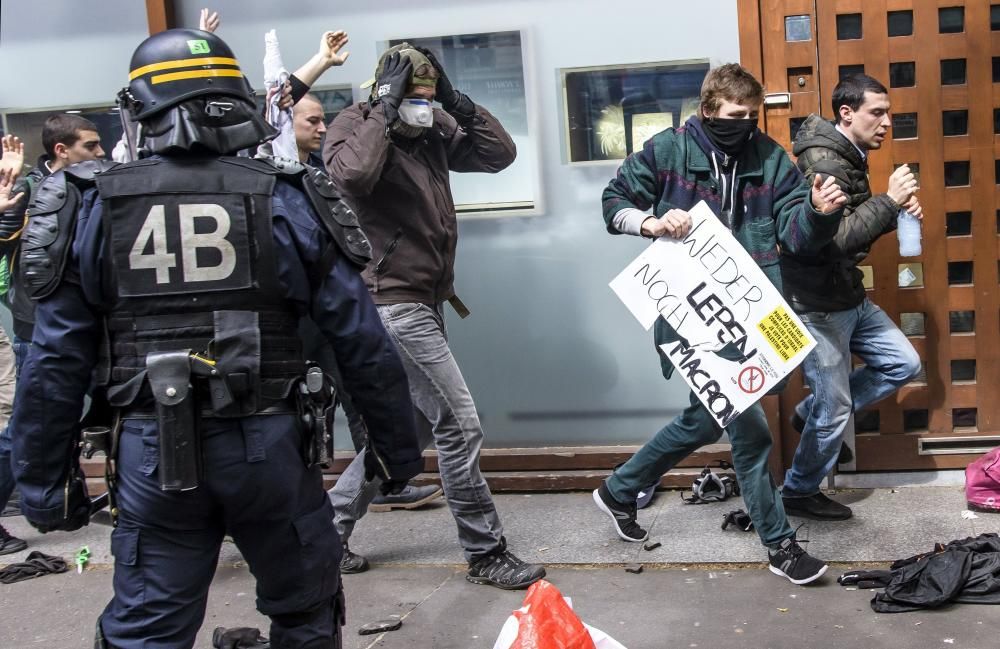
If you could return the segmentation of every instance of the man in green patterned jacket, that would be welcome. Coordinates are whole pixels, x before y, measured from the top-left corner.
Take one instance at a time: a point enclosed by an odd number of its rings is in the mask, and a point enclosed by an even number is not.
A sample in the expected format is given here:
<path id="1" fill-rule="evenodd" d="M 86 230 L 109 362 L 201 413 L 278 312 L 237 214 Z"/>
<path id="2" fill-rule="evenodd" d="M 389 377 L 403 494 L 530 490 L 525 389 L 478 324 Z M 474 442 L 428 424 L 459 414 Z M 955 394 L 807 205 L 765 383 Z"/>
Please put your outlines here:
<path id="1" fill-rule="evenodd" d="M 846 197 L 833 180 L 817 177 L 810 187 L 779 145 L 757 129 L 757 115 L 764 96 L 761 84 L 738 64 L 726 64 L 710 71 L 702 85 L 699 112 L 678 129 L 669 128 L 648 140 L 642 150 L 626 158 L 603 194 L 603 213 L 609 233 L 654 237 L 684 238 L 692 225 L 688 210 L 704 200 L 780 291 L 779 247 L 804 253 L 819 249 L 834 236 Z M 758 402 L 727 426 L 734 467 L 749 514 L 764 545 L 769 549 L 770 570 L 800 585 L 821 578 L 828 566 L 804 552 L 789 524 L 778 491 L 768 471 L 767 461 L 772 441 L 763 408 Z M 648 534 L 637 522 L 635 503 L 637 494 L 701 446 L 717 441 L 723 433 L 692 391 L 689 406 L 620 467 L 594 493 L 595 504 L 613 520 L 617 534 L 625 541 L 642 542 Z M 660 317 L 653 329 L 657 346 L 678 340 L 677 333 Z M 670 361 L 660 355 L 664 376 L 669 379 L 673 369 Z"/>

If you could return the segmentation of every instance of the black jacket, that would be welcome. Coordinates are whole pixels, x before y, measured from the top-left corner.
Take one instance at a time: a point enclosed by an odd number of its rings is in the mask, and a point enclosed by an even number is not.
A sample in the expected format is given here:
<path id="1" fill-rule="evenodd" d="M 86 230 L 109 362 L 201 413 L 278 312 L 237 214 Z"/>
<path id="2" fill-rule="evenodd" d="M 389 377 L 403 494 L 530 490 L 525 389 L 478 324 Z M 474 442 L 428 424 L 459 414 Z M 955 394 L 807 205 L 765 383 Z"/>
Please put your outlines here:
<path id="1" fill-rule="evenodd" d="M 23 340 L 30 342 L 33 334 L 35 302 L 31 300 L 21 286 L 18 271 L 18 263 L 20 240 L 19 235 L 6 242 L 0 242 L 0 253 L 10 255 L 10 285 L 6 299 L 12 314 L 13 328 L 14 335 Z M 13 189 L 12 194 L 23 193 L 23 198 L 10 209 L 18 220 L 23 220 L 34 189 L 50 174 L 47 164 L 49 158 L 44 154 L 29 173 L 19 178 Z"/>
<path id="2" fill-rule="evenodd" d="M 781 265 L 785 298 L 797 312 L 846 310 L 857 306 L 864 300 L 865 292 L 862 282 L 863 273 L 856 267 L 869 253 L 872 245 L 880 236 L 895 229 L 899 206 L 886 193 L 872 196 L 869 184 L 867 164 L 855 146 L 829 122 L 814 114 L 808 117 L 799 130 L 792 152 L 798 157 L 797 165 L 811 183 L 814 175 L 818 173 L 825 179 L 830 174 L 849 197 L 836 237 L 816 255 L 798 255 L 782 250 Z"/>

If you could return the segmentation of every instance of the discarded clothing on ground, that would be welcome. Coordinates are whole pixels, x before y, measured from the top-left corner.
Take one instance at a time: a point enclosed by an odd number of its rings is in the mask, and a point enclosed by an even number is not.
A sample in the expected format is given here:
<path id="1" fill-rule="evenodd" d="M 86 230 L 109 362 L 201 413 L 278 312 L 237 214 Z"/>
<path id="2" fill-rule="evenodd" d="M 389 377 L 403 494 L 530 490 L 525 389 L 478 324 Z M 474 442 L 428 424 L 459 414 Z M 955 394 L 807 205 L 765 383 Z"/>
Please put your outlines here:
<path id="1" fill-rule="evenodd" d="M 45 554 L 39 551 L 31 551 L 24 562 L 11 564 L 0 570 L 0 583 L 7 584 L 12 584 L 17 582 L 50 574 L 62 573 L 68 570 L 67 562 L 62 558 Z"/>
<path id="2" fill-rule="evenodd" d="M 1000 538 L 994 532 L 936 545 L 933 551 L 893 562 L 888 575 L 883 571 L 854 571 L 847 573 L 841 581 L 844 586 L 855 584 L 860 588 L 876 588 L 884 586 L 885 590 L 875 595 L 871 602 L 872 609 L 879 613 L 899 613 L 939 607 L 951 603 L 1000 604 Z"/>

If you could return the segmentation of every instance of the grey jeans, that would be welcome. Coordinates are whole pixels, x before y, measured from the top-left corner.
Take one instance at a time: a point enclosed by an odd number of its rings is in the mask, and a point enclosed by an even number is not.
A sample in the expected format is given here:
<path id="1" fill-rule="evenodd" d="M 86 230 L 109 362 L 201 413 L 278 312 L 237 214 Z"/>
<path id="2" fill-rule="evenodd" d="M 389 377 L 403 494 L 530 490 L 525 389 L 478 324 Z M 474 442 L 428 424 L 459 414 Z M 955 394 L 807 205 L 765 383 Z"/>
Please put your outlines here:
<path id="1" fill-rule="evenodd" d="M 448 345 L 442 304 L 435 306 L 416 303 L 377 306 L 385 327 L 397 346 L 409 380 L 411 396 L 418 413 L 418 438 L 422 449 L 433 441 L 438 453 L 438 465 L 446 500 L 456 521 L 459 541 L 469 562 L 491 553 L 500 543 L 502 528 L 490 491 L 480 471 L 479 462 L 483 433 L 472 397 Z M 365 513 L 379 486 L 378 478 L 369 483 L 364 480 L 364 458 L 360 453 L 343 473 L 329 493 L 335 512 L 334 523 L 343 541 L 348 540 L 356 523 Z"/>

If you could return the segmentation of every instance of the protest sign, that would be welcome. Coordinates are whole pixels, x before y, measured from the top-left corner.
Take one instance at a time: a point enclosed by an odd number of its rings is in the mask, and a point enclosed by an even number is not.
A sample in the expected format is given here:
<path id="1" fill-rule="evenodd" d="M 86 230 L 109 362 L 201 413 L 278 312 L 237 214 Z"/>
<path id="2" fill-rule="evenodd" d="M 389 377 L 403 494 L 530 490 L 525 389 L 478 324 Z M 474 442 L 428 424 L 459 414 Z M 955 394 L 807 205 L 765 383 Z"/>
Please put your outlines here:
<path id="1" fill-rule="evenodd" d="M 684 339 L 660 348 L 723 428 L 775 386 L 801 362 L 817 343 L 748 253 L 702 201 L 690 211 L 693 223 L 690 233 L 681 241 L 664 237 L 655 241 L 609 284 L 647 331 L 661 316 Z"/>

